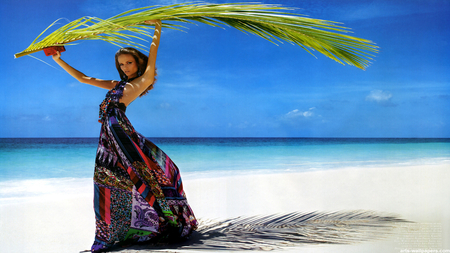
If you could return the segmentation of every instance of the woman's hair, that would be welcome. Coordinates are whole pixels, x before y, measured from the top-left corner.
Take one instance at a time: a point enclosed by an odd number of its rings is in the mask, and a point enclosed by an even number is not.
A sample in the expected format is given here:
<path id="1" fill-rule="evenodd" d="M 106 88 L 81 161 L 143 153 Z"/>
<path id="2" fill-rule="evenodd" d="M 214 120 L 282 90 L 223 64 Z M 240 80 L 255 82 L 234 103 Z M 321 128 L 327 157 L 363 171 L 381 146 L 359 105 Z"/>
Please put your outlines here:
<path id="1" fill-rule="evenodd" d="M 127 47 L 119 49 L 115 55 L 115 64 L 120 76 L 121 80 L 128 80 L 127 76 L 121 69 L 118 61 L 118 57 L 121 55 L 126 54 L 132 55 L 134 58 L 138 67 L 138 76 L 142 75 L 146 69 L 148 61 L 148 56 L 147 56 L 136 49 L 130 47 Z M 149 90 L 153 89 L 153 86 L 156 81 L 156 77 L 151 85 L 148 86 L 148 87 L 145 91 L 140 94 L 140 97 L 147 94 Z M 155 70 L 155 76 L 157 75 L 156 71 L 156 67 Z"/>

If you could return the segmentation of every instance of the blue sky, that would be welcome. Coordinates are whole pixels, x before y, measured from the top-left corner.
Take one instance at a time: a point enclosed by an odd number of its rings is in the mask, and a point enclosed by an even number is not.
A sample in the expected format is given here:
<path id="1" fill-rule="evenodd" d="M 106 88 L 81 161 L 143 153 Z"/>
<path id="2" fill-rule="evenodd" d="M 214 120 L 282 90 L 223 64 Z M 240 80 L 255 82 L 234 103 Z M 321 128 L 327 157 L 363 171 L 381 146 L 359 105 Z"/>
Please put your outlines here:
<path id="1" fill-rule="evenodd" d="M 354 31 L 354 35 L 375 41 L 381 50 L 366 72 L 351 66 L 344 66 L 316 53 L 317 59 L 299 47 L 286 44 L 278 46 L 252 35 L 247 35 L 231 28 L 223 29 L 192 25 L 184 32 L 163 30 L 157 62 L 159 80 L 150 94 L 133 102 L 126 111 L 136 130 L 150 137 L 450 137 L 450 79 L 449 42 L 450 0 L 346 0 L 324 1 L 311 0 L 293 1 L 272 0 L 263 2 L 299 8 L 297 12 L 316 18 L 342 22 Z M 83 16 L 109 17 L 132 8 L 177 3 L 182 1 L 107 1 L 93 0 L 79 1 L 11 1 L 1 0 L 1 28 L 3 34 L 0 44 L 2 83 L 0 97 L 0 137 L 95 137 L 99 134 L 98 106 L 104 97 L 105 90 L 78 83 L 41 52 L 33 55 L 53 66 L 49 66 L 31 57 L 13 58 L 14 54 L 26 48 L 42 30 L 58 18 L 73 20 Z M 105 79 L 119 79 L 114 64 L 114 54 L 118 48 L 105 42 L 86 41 L 74 46 L 67 46 L 62 58 L 87 75 Z"/>

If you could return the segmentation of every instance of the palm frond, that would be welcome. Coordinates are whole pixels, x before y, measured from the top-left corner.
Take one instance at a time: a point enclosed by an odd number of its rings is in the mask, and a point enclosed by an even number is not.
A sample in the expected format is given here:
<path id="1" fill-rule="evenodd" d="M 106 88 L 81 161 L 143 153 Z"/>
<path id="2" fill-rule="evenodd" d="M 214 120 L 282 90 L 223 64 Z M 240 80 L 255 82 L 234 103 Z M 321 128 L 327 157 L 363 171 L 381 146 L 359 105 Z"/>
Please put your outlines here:
<path id="1" fill-rule="evenodd" d="M 350 29 L 342 26 L 336 22 L 310 18 L 289 11 L 294 9 L 277 5 L 263 4 L 231 3 L 227 4 L 186 3 L 166 6 L 152 6 L 130 10 L 107 19 L 102 19 L 94 17 L 83 17 L 66 24 L 39 41 L 39 39 L 49 28 L 55 25 L 56 21 L 37 37 L 27 49 L 14 55 L 16 58 L 39 51 L 47 47 L 66 45 L 71 45 L 78 40 L 102 40 L 119 46 L 124 45 L 131 46 L 142 49 L 144 47 L 135 40 L 151 36 L 148 28 L 152 27 L 143 22 L 153 19 L 159 19 L 163 21 L 163 27 L 171 29 L 180 30 L 184 28 L 180 23 L 190 24 L 195 22 L 218 27 L 233 27 L 243 32 L 259 36 L 276 44 L 287 42 L 301 47 L 310 53 L 316 51 L 340 63 L 353 65 L 364 70 L 369 65 L 374 53 L 378 52 L 377 46 L 369 40 L 363 39 L 349 35 Z"/>

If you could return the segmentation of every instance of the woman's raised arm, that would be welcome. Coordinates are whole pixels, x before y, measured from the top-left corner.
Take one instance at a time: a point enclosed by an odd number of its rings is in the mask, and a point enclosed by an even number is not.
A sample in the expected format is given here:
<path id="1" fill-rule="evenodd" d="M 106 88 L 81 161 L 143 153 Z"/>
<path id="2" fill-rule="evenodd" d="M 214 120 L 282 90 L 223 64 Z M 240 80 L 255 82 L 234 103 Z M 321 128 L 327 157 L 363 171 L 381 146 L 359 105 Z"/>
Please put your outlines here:
<path id="1" fill-rule="evenodd" d="M 125 86 L 121 102 L 128 106 L 134 100 L 151 85 L 155 82 L 155 68 L 157 53 L 160 41 L 161 33 L 161 29 L 162 25 L 160 20 L 151 20 L 146 22 L 148 24 L 155 24 L 155 29 L 153 39 L 150 48 L 148 61 L 147 66 L 144 73 L 139 77 L 133 80 Z"/>
<path id="2" fill-rule="evenodd" d="M 59 65 L 67 72 L 81 83 L 89 84 L 94 86 L 110 90 L 110 89 L 114 88 L 117 82 L 118 81 L 95 79 L 97 78 L 89 77 L 74 68 L 61 59 L 61 54 L 62 53 L 58 52 L 56 54 L 52 56 L 53 60 Z"/>

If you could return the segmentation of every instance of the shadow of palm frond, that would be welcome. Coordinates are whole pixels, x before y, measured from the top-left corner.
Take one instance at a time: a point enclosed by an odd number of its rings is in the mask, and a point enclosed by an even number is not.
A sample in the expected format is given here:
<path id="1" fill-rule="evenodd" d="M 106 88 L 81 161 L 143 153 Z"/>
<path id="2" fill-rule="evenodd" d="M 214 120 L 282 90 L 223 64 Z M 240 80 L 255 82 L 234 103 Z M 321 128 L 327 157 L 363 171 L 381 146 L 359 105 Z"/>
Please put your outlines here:
<path id="1" fill-rule="evenodd" d="M 293 213 L 285 214 L 234 218 L 221 221 L 210 221 L 200 220 L 200 226 L 189 239 L 182 242 L 167 244 L 146 244 L 136 245 L 126 248 L 135 250 L 180 249 L 203 250 L 217 251 L 222 250 L 272 250 L 292 246 L 299 246 L 306 244 L 349 244 L 384 238 L 391 234 L 398 223 L 409 222 L 392 215 L 384 215 L 366 211 L 356 211 L 323 213 L 318 212 L 306 213 Z"/>

